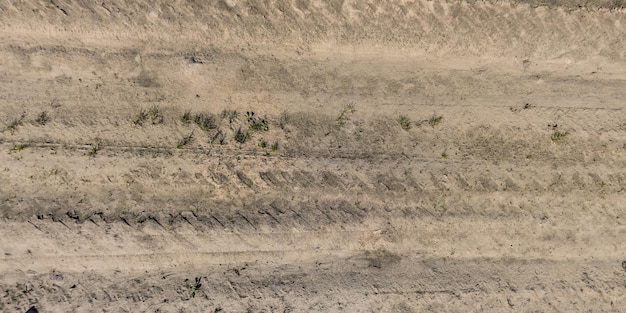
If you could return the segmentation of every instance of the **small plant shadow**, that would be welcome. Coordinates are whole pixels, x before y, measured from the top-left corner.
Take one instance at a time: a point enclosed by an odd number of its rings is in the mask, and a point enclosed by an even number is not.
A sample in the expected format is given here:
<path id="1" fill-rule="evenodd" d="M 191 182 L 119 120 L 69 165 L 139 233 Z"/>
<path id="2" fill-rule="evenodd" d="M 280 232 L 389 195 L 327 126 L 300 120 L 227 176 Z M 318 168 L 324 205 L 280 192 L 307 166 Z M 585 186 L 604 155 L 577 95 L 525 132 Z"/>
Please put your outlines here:
<path id="1" fill-rule="evenodd" d="M 176 147 L 178 149 L 180 149 L 186 146 L 192 142 L 193 142 L 193 133 L 192 131 L 189 135 L 185 136 L 178 141 Z"/>

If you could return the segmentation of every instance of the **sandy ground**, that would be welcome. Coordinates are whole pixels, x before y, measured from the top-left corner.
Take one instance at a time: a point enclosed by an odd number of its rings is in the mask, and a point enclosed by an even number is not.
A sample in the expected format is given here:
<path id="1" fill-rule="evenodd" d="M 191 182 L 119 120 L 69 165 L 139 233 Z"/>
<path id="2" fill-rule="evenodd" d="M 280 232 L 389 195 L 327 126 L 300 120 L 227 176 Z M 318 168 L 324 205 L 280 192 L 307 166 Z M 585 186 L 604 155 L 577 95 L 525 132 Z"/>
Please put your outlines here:
<path id="1" fill-rule="evenodd" d="M 0 1 L 0 308 L 1 312 L 24 312 L 32 306 L 42 312 L 626 312 L 626 12 L 621 1 L 574 2 L 570 1 L 492 2 L 434 1 L 235 1 L 110 1 Z"/>

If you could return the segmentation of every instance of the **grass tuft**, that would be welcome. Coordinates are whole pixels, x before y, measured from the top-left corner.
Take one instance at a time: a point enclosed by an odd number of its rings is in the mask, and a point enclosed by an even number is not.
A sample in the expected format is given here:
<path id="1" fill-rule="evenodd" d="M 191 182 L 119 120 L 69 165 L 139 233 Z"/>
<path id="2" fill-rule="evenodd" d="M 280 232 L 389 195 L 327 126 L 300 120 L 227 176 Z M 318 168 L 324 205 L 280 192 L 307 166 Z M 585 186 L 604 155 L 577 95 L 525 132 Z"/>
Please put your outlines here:
<path id="1" fill-rule="evenodd" d="M 241 128 L 238 128 L 238 130 L 236 132 L 234 137 L 235 141 L 241 144 L 243 144 L 252 137 L 248 131 L 242 131 Z"/>
<path id="2" fill-rule="evenodd" d="M 192 121 L 191 111 L 187 111 L 181 116 L 180 121 L 185 124 L 190 124 Z"/>
<path id="3" fill-rule="evenodd" d="M 222 111 L 221 117 L 224 119 L 228 118 L 230 123 L 231 123 L 235 121 L 238 118 L 239 114 L 236 110 L 226 110 L 226 109 Z"/>
<path id="4" fill-rule="evenodd" d="M 411 126 L 411 122 L 410 122 L 409 118 L 403 115 L 401 115 L 398 120 L 398 121 L 402 128 L 403 129 L 406 131 L 410 130 Z"/>
<path id="5" fill-rule="evenodd" d="M 255 113 L 250 111 L 251 112 L 246 112 L 246 115 L 247 121 L 249 125 L 249 129 L 251 132 L 264 131 L 268 131 L 269 129 L 269 124 L 266 118 L 260 118 L 254 117 Z"/>
<path id="6" fill-rule="evenodd" d="M 87 152 L 88 156 L 95 157 L 98 152 L 103 148 L 102 144 L 102 140 L 98 137 L 96 137 L 91 145 L 91 147 L 88 153 Z"/>
<path id="7" fill-rule="evenodd" d="M 36 121 L 36 123 L 43 126 L 44 125 L 49 121 L 50 121 L 50 117 L 45 110 L 38 115 L 38 116 L 35 121 Z"/>
<path id="8" fill-rule="evenodd" d="M 570 133 L 566 131 L 564 132 L 556 130 L 555 130 L 553 134 L 551 136 L 552 141 L 557 142 L 565 138 L 565 137 Z"/>
<path id="9" fill-rule="evenodd" d="M 148 110 L 148 114 L 151 120 L 151 122 L 154 126 L 154 124 L 159 124 L 163 123 L 164 120 L 163 115 L 159 108 L 155 105 Z"/>
<path id="10" fill-rule="evenodd" d="M 216 123 L 215 118 L 212 114 L 199 113 L 194 116 L 193 120 L 195 124 L 199 126 L 202 130 L 207 131 L 218 128 Z"/>
<path id="11" fill-rule="evenodd" d="M 428 120 L 428 124 L 432 127 L 434 127 L 438 125 L 442 122 L 443 118 L 441 115 L 437 115 L 435 114 Z"/>
<path id="12" fill-rule="evenodd" d="M 143 109 L 141 109 L 136 115 L 134 120 L 133 123 L 135 125 L 143 126 L 143 123 L 147 120 L 148 116 L 147 112 Z"/>
<path id="13" fill-rule="evenodd" d="M 164 119 L 163 115 L 159 108 L 155 105 L 148 110 L 142 109 L 137 113 L 133 122 L 135 126 L 136 125 L 143 126 L 146 122 L 150 121 L 154 125 L 163 123 Z"/>

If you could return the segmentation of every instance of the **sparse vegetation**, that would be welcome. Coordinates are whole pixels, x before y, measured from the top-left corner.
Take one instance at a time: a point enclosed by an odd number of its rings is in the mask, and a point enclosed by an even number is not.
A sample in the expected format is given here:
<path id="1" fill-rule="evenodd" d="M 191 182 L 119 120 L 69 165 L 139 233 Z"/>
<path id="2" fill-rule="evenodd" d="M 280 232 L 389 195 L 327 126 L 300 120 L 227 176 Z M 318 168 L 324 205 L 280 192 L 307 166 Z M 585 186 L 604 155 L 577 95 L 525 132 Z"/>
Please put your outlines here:
<path id="1" fill-rule="evenodd" d="M 551 136 L 552 141 L 557 142 L 565 138 L 569 133 L 570 132 L 564 131 L 564 132 L 557 130 L 555 130 Z"/>
<path id="2" fill-rule="evenodd" d="M 262 120 L 254 121 L 249 127 L 251 131 L 268 131 L 269 129 L 269 127 L 267 121 L 264 119 L 260 119 Z"/>
<path id="3" fill-rule="evenodd" d="M 423 125 L 425 124 L 423 123 L 427 123 L 432 127 L 434 127 L 441 123 L 443 119 L 443 116 L 435 114 L 428 119 L 422 120 L 420 120 L 415 122 L 415 125 L 419 127 Z M 403 123 L 401 122 L 400 122 L 401 124 Z"/>
<path id="4" fill-rule="evenodd" d="M 147 120 L 148 116 L 147 112 L 143 109 L 141 109 L 137 114 L 134 119 L 133 124 L 136 125 L 143 126 L 143 123 Z"/>
<path id="5" fill-rule="evenodd" d="M 258 118 L 254 116 L 256 114 L 253 112 L 246 112 L 246 115 L 247 121 L 249 125 L 249 130 L 253 132 L 260 131 L 268 131 L 269 129 L 269 125 L 266 119 L 267 118 Z"/>
<path id="6" fill-rule="evenodd" d="M 176 147 L 178 149 L 180 149 L 189 144 L 193 141 L 193 133 L 192 131 L 189 135 L 185 136 L 178 141 Z"/>
<path id="7" fill-rule="evenodd" d="M 276 141 L 271 145 L 270 149 L 272 149 L 270 150 L 274 152 L 278 150 L 279 146 L 278 142 Z"/>
<path id="8" fill-rule="evenodd" d="M 228 119 L 229 123 L 229 125 L 232 125 L 233 122 L 236 121 L 239 115 L 239 113 L 235 110 L 226 110 L 226 109 L 222 111 L 221 116 L 222 119 Z"/>
<path id="9" fill-rule="evenodd" d="M 42 111 L 38 116 L 35 121 L 36 121 L 36 123 L 43 126 L 44 125 L 49 121 L 50 121 L 50 118 L 46 111 Z"/>
<path id="10" fill-rule="evenodd" d="M 150 121 L 152 125 L 159 124 L 163 123 L 164 119 L 163 115 L 159 108 L 155 105 L 148 110 L 142 109 L 137 113 L 133 122 L 135 126 L 136 125 L 143 126 L 144 122 Z"/>
<path id="11" fill-rule="evenodd" d="M 193 120 L 195 124 L 199 126 L 202 130 L 206 131 L 218 128 L 216 123 L 215 118 L 212 114 L 199 113 L 194 116 Z"/>
<path id="12" fill-rule="evenodd" d="M 251 136 L 249 132 L 247 131 L 242 131 L 241 128 L 238 128 L 238 129 L 236 132 L 234 137 L 235 141 L 241 144 L 245 143 L 247 140 L 251 138 Z"/>
<path id="13" fill-rule="evenodd" d="M 432 127 L 434 127 L 442 122 L 443 118 L 441 115 L 437 115 L 435 114 L 428 120 L 428 124 Z"/>
<path id="14" fill-rule="evenodd" d="M 159 108 L 155 105 L 148 110 L 148 116 L 150 117 L 152 124 L 159 124 L 163 123 L 164 118 Z"/>
<path id="15" fill-rule="evenodd" d="M 411 123 L 408 117 L 401 115 L 398 120 L 398 121 L 402 128 L 403 129 L 407 131 L 411 128 Z"/>
<path id="16" fill-rule="evenodd" d="M 95 157 L 98 152 L 103 148 L 102 145 L 102 140 L 98 137 L 96 137 L 91 145 L 91 147 L 87 154 L 90 156 Z"/>
<path id="17" fill-rule="evenodd" d="M 524 111 L 525 110 L 529 109 L 533 107 L 533 105 L 529 103 L 525 103 L 524 107 Z"/>
<path id="18" fill-rule="evenodd" d="M 442 158 L 447 159 L 448 158 L 448 154 L 445 152 L 444 151 L 441 155 Z"/>
<path id="19" fill-rule="evenodd" d="M 261 139 L 259 143 L 259 147 L 264 149 L 267 148 L 268 145 L 267 141 L 266 141 L 263 139 Z"/>

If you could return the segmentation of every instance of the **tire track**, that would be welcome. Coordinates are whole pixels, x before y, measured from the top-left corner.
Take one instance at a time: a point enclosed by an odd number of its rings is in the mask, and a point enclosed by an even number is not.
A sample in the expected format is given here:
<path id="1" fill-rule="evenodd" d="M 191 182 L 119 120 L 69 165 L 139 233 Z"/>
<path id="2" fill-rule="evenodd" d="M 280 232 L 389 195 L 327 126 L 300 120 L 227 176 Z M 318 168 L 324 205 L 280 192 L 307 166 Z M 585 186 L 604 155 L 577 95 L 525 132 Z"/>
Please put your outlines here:
<path id="1" fill-rule="evenodd" d="M 500 47 L 501 55 L 514 55 L 524 42 L 519 40 L 513 28 L 528 30 L 530 25 L 525 21 L 543 21 L 545 29 L 552 31 L 534 33 L 538 50 L 527 52 L 550 58 L 550 51 L 559 51 L 574 56 L 596 52 L 596 47 L 605 46 L 606 38 L 616 35 L 613 21 L 620 18 L 621 11 L 578 10 L 568 11 L 544 7 L 534 8 L 524 4 L 506 3 L 450 3 L 419 1 L 407 6 L 406 13 L 396 14 L 395 3 L 378 4 L 379 9 L 372 11 L 355 2 L 346 2 L 336 13 L 323 7 L 310 7 L 308 16 L 325 17 L 320 19 L 303 20 L 297 17 L 299 9 L 290 6 L 277 8 L 277 4 L 268 5 L 262 14 L 257 8 L 266 6 L 254 0 L 249 6 L 239 5 L 227 12 L 223 10 L 220 3 L 215 3 L 200 11 L 184 13 L 178 17 L 188 27 L 197 31 L 184 36 L 193 42 L 208 37 L 214 41 L 228 42 L 221 34 L 228 29 L 245 37 L 261 37 L 274 42 L 292 38 L 294 33 L 303 34 L 312 39 L 323 37 L 342 36 L 357 42 L 362 40 L 408 42 L 436 51 L 467 52 L 470 47 L 478 47 L 477 52 L 484 53 L 488 46 Z M 76 21 L 70 20 L 64 29 L 54 26 L 57 18 L 52 14 L 35 17 L 28 14 L 32 10 L 20 10 L 9 16 L 7 21 L 12 21 L 11 27 L 35 34 L 44 28 L 46 33 L 54 32 L 57 37 L 67 35 L 102 38 L 106 33 L 119 38 L 144 40 L 154 38 L 170 41 L 180 39 L 178 25 L 159 18 L 155 20 L 129 20 L 122 26 L 116 26 L 117 20 L 130 12 L 123 9 L 110 15 L 101 11 L 101 5 L 80 3 L 76 10 L 92 13 L 84 15 L 83 19 L 98 18 L 102 23 L 75 26 Z M 469 15 L 477 22 L 472 31 L 473 36 L 443 36 L 457 31 L 459 27 L 452 12 L 463 11 L 475 10 L 476 14 Z M 380 28 L 373 20 L 382 20 L 401 29 L 392 32 L 393 36 L 379 36 L 376 30 Z M 287 27 L 270 24 L 261 29 L 245 26 L 258 23 L 260 17 L 270 20 L 284 18 Z M 510 19 L 493 19 L 492 16 L 501 16 L 511 11 L 517 12 L 524 18 L 512 25 Z M 585 31 L 581 33 L 574 22 L 587 15 L 593 23 L 586 23 Z M 23 22 L 37 17 L 40 23 L 26 27 Z M 416 29 L 410 19 L 425 21 L 421 29 Z M 586 45 L 570 46 L 570 42 L 578 42 L 578 38 L 590 43 Z M 200 21 L 213 20 L 212 27 L 200 27 Z M 601 34 L 593 38 L 585 37 L 583 33 Z M 360 19 L 349 18 L 356 12 L 364 17 Z M 234 23 L 233 13 L 239 16 L 241 23 Z M 140 32 L 128 31 L 139 28 L 144 30 Z M 47 12 L 47 8 L 38 8 L 42 12 Z M 606 17 L 610 23 L 600 22 Z M 173 30 L 160 32 L 156 29 Z M 106 25 L 115 26 L 104 29 Z M 38 7 L 34 2 L 31 6 Z M 285 31 L 291 29 L 291 34 Z"/>

